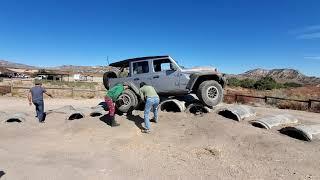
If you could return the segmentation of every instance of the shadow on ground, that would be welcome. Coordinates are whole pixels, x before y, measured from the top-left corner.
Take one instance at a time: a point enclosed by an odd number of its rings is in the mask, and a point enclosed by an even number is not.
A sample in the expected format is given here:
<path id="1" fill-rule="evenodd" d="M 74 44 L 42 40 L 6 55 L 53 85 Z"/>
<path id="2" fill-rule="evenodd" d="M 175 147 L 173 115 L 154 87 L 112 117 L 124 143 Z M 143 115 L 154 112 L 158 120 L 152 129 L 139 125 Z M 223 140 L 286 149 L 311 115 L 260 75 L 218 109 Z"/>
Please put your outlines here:
<path id="1" fill-rule="evenodd" d="M 133 121 L 138 128 L 142 130 L 145 128 L 143 127 L 142 124 L 144 121 L 145 120 L 138 115 L 136 115 L 128 114 L 127 117 L 128 120 Z"/>
<path id="2" fill-rule="evenodd" d="M 5 172 L 4 171 L 0 171 L 0 179 L 4 174 L 5 176 Z"/>
<path id="3" fill-rule="evenodd" d="M 111 117 L 107 114 L 105 115 L 104 115 L 99 118 L 100 120 L 101 121 L 105 123 L 110 126 L 111 126 L 112 122 L 111 121 Z"/>

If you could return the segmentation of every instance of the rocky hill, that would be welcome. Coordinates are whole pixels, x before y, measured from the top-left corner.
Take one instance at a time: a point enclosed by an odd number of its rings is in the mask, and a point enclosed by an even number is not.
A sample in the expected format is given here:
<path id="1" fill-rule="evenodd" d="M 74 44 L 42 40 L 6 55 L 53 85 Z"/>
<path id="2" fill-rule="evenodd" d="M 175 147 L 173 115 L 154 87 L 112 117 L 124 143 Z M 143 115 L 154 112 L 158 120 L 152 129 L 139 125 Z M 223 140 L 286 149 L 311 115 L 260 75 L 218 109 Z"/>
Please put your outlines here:
<path id="1" fill-rule="evenodd" d="M 0 67 L 11 68 L 27 69 L 38 69 L 37 67 L 24 64 L 12 62 L 4 60 L 0 60 Z"/>
<path id="2" fill-rule="evenodd" d="M 309 85 L 316 85 L 320 84 L 320 78 L 307 76 L 303 74 L 297 70 L 293 69 L 272 69 L 270 70 L 258 68 L 259 69 L 254 69 L 238 75 L 233 75 L 233 77 L 244 78 L 259 79 L 263 77 L 271 77 L 277 81 L 280 82 L 294 82 Z"/>

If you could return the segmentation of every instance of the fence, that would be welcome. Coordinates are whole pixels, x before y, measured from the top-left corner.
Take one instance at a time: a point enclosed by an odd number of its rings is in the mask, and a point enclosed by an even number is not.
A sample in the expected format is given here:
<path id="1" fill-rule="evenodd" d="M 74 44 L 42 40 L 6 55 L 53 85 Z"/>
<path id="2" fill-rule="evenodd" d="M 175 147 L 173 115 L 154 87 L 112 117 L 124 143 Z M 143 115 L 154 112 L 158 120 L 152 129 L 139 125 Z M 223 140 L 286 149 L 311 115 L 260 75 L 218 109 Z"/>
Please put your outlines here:
<path id="1" fill-rule="evenodd" d="M 225 101 L 230 102 L 240 102 L 247 103 L 245 102 L 244 102 L 243 98 L 247 98 L 246 101 L 252 102 L 252 99 L 258 99 L 263 100 L 265 104 L 272 104 L 269 102 L 271 99 L 295 102 L 306 104 L 306 110 L 318 112 L 320 112 L 320 100 L 311 99 L 305 100 L 292 99 L 269 96 L 256 96 L 240 94 L 225 94 Z M 81 89 L 71 88 L 63 88 L 59 87 L 59 88 L 48 87 L 47 90 L 69 91 L 71 97 L 75 97 L 75 92 L 83 92 L 90 93 L 94 96 L 93 97 L 97 96 L 101 93 L 106 92 L 103 90 Z M 30 87 L 10 86 L 0 86 L 0 94 L 12 93 L 15 90 L 23 89 L 24 90 L 28 90 L 31 88 Z M 314 102 L 318 104 L 317 108 L 313 108 L 313 107 Z M 289 107 L 285 108 L 291 109 L 293 109 Z M 297 109 L 300 110 L 304 110 L 302 109 Z"/>
<path id="2" fill-rule="evenodd" d="M 239 102 L 240 98 L 245 98 L 258 99 L 263 100 L 265 104 L 270 104 L 268 103 L 270 99 L 280 100 L 287 101 L 302 103 L 305 103 L 307 105 L 307 109 L 312 111 L 313 103 L 320 103 L 320 100 L 310 99 L 306 100 L 302 100 L 294 99 L 284 98 L 269 96 L 254 96 L 250 95 L 236 94 L 226 94 L 224 95 L 234 100 L 234 102 Z"/>
<path id="3" fill-rule="evenodd" d="M 98 96 L 100 93 L 105 92 L 104 90 L 100 90 L 84 89 L 69 88 L 53 87 L 48 87 L 44 88 L 47 90 L 51 90 L 68 91 L 71 95 L 71 97 L 75 97 L 75 93 L 78 92 L 83 92 L 90 93 L 94 96 Z M 0 86 L 0 94 L 5 94 L 14 92 L 14 90 L 29 90 L 30 88 L 31 87 L 14 86 Z"/>

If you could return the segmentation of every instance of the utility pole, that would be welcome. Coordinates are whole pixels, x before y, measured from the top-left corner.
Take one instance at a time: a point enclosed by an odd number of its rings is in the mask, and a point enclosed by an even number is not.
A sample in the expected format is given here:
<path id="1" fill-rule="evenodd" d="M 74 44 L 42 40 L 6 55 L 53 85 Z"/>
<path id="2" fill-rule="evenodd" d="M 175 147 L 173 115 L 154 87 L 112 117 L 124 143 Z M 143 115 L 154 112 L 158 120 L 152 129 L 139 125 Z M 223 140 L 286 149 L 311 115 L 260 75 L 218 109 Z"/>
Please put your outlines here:
<path id="1" fill-rule="evenodd" d="M 107 56 L 107 64 L 108 62 L 107 66 L 109 66 L 110 62 L 109 64 L 109 56 Z"/>

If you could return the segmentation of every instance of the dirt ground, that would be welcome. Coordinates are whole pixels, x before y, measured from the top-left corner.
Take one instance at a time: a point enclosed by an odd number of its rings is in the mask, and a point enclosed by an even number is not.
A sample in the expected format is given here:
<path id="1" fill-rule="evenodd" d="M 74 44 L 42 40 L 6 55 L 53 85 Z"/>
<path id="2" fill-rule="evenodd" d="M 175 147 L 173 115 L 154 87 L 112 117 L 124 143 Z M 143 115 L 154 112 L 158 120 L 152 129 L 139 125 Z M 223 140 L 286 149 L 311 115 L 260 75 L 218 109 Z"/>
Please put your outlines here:
<path id="1" fill-rule="evenodd" d="M 129 119 L 124 116 L 116 116 L 121 126 L 113 128 L 109 126 L 97 117 L 87 117 L 79 120 L 69 121 L 59 114 L 48 115 L 45 124 L 39 124 L 35 118 L 34 108 L 29 106 L 26 99 L 6 97 L 0 97 L 0 111 L 11 112 L 25 112 L 30 115 L 25 123 L 0 123 L 0 170 L 5 173 L 0 179 L 11 180 L 78 179 L 76 180 L 89 179 L 93 180 L 100 179 L 269 179 L 320 179 L 320 141 L 306 142 L 294 139 L 279 133 L 277 129 L 271 130 L 260 129 L 250 125 L 247 120 L 240 123 L 220 116 L 213 112 L 199 116 L 183 113 L 176 113 L 160 112 L 159 124 L 152 123 L 152 134 L 142 134 L 139 127 L 143 121 L 142 112 L 138 111 Z M 269 114 L 292 113 L 303 122 L 315 123 L 320 121 L 320 114 L 305 112 L 256 107 L 257 117 Z M 95 106 L 102 100 L 96 99 L 83 100 L 61 99 L 46 99 L 45 104 L 47 110 L 61 107 L 65 105 L 72 105 L 76 107 Z"/>

